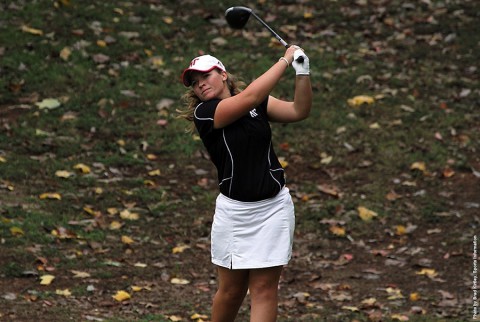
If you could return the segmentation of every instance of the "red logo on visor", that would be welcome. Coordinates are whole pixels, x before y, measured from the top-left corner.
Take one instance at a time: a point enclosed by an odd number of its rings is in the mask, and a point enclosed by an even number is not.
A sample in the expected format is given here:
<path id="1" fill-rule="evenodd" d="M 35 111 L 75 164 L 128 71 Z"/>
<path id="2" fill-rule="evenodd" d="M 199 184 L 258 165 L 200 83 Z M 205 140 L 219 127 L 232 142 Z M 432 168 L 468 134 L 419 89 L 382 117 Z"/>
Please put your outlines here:
<path id="1" fill-rule="evenodd" d="M 190 64 L 190 67 L 194 66 L 197 60 L 198 62 L 199 58 L 196 58 L 192 60 Z"/>

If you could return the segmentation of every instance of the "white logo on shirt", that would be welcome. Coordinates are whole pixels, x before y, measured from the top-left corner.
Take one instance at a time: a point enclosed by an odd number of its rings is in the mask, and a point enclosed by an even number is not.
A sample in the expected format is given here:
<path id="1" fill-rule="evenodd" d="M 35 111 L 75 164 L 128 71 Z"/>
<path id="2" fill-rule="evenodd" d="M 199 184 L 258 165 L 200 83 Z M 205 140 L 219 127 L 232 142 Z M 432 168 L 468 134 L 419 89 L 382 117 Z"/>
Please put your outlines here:
<path id="1" fill-rule="evenodd" d="M 255 108 L 253 109 L 249 112 L 252 118 L 256 118 L 254 117 L 258 116 L 258 113 L 257 113 Z"/>

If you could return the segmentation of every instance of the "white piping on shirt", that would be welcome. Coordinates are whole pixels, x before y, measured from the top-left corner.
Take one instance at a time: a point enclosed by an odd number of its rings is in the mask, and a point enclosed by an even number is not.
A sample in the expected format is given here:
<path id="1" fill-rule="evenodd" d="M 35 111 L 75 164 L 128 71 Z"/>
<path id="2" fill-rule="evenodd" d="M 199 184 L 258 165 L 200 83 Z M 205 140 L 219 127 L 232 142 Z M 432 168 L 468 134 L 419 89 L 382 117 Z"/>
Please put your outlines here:
<path id="1" fill-rule="evenodd" d="M 275 171 L 283 170 L 283 168 L 279 168 L 277 169 L 269 169 L 269 171 L 269 173 L 273 180 L 279 185 L 279 189 L 283 188 L 282 187 L 279 181 L 273 176 L 272 172 Z M 271 165 L 270 154 L 272 142 L 271 140 L 269 145 L 268 152 L 268 159 L 269 167 L 270 168 Z"/>
<path id="2" fill-rule="evenodd" d="M 234 160 L 227 142 L 225 135 L 225 131 L 226 130 L 222 129 L 222 134 L 224 141 L 226 147 L 230 156 L 231 162 L 231 176 L 232 177 L 223 179 L 222 182 L 222 184 L 224 180 L 230 179 L 229 194 L 230 197 L 231 195 L 231 190 L 233 181 L 234 165 Z"/>

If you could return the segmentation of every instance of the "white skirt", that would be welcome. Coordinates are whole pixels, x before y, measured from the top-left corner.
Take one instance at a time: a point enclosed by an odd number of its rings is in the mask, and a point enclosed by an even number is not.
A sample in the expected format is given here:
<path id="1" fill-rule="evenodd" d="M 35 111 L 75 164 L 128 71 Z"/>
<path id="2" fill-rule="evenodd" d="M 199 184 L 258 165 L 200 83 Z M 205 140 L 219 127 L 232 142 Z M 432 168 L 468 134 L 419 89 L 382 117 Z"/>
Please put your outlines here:
<path id="1" fill-rule="evenodd" d="M 287 264 L 291 257 L 295 222 L 294 207 L 288 188 L 284 187 L 275 197 L 257 202 L 244 202 L 233 200 L 221 194 L 217 197 L 216 207 L 211 234 L 211 248 L 212 264 L 232 269 L 249 269 L 279 266 Z"/>

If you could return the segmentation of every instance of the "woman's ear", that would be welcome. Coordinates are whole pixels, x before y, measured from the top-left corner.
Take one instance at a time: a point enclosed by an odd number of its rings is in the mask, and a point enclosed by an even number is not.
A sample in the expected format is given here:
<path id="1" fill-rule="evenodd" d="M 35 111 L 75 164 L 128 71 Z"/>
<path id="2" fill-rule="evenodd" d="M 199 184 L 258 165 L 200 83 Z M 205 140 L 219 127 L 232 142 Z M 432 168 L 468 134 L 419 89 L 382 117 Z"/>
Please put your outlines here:
<path id="1" fill-rule="evenodd" d="M 228 79 L 228 76 L 226 72 L 222 71 L 222 80 L 225 81 Z"/>

